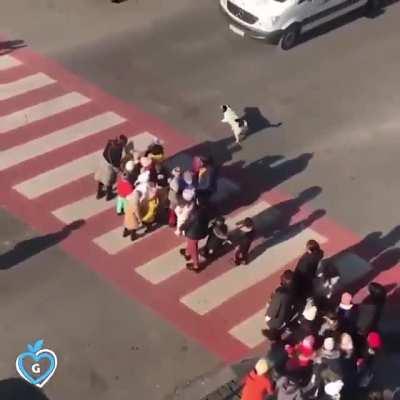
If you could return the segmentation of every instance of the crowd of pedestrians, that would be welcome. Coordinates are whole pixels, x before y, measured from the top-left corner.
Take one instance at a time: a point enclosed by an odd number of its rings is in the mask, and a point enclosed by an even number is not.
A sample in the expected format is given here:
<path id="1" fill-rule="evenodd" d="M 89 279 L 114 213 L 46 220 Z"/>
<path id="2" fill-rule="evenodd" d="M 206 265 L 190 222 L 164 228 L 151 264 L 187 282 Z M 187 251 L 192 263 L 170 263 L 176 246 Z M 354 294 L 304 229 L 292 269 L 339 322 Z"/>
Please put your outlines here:
<path id="1" fill-rule="evenodd" d="M 109 202 L 116 196 L 116 214 L 123 216 L 122 236 L 134 242 L 140 234 L 142 235 L 166 223 L 174 230 L 175 235 L 185 237 L 186 247 L 179 249 L 188 269 L 197 272 L 201 271 L 205 265 L 220 256 L 227 247 L 235 247 L 233 263 L 237 265 L 248 263 L 251 244 L 255 238 L 255 228 L 252 219 L 246 218 L 238 223 L 234 241 L 223 216 L 216 215 L 212 206 L 212 199 L 217 187 L 217 169 L 211 157 L 194 156 L 190 169 L 185 170 L 179 164 L 170 170 L 167 165 L 162 143 L 157 139 L 144 151 L 138 151 L 132 141 L 128 142 L 126 136 L 122 135 L 108 141 L 105 147 L 99 164 L 94 176 L 97 183 L 97 199 L 104 199 Z M 206 244 L 199 249 L 199 242 L 204 239 Z"/>
<path id="2" fill-rule="evenodd" d="M 382 346 L 382 338 L 377 328 L 386 298 L 386 289 L 375 281 L 368 286 L 369 295 L 361 304 L 354 304 L 352 295 L 343 288 L 340 274 L 334 263 L 324 259 L 324 253 L 317 241 L 309 239 L 304 253 L 293 270 L 285 270 L 281 275 L 279 287 L 275 290 L 267 304 L 265 318 L 266 326 L 262 333 L 269 339 L 275 354 L 281 354 L 273 360 L 261 359 L 246 378 L 241 400 L 263 400 L 265 396 L 274 394 L 278 400 L 309 400 L 313 399 L 332 400 L 353 400 L 360 392 L 368 390 L 374 378 L 374 361 Z M 233 264 L 248 264 L 251 246 L 257 234 L 254 222 L 250 217 L 238 222 L 234 233 L 229 231 L 225 218 L 213 212 L 212 201 L 217 185 L 217 169 L 211 157 L 194 156 L 190 170 L 178 165 L 169 170 L 161 142 L 157 138 L 144 152 L 136 151 L 134 144 L 122 135 L 107 142 L 95 176 L 97 183 L 97 198 L 111 201 L 116 195 L 116 214 L 123 216 L 121 235 L 133 241 L 137 239 L 140 229 L 145 234 L 163 224 L 168 224 L 176 235 L 184 237 L 187 245 L 179 250 L 189 270 L 199 272 L 208 263 L 223 254 L 225 248 L 234 249 Z M 199 243 L 203 240 L 204 245 L 199 249 Z M 373 399 L 379 400 L 375 391 Z"/>
<path id="3" fill-rule="evenodd" d="M 261 400 L 270 395 L 274 395 L 277 400 L 305 400 L 312 399 L 331 400 L 382 399 L 382 393 L 375 391 L 369 392 L 374 380 L 374 365 L 377 354 L 381 351 L 383 344 L 378 325 L 386 299 L 386 289 L 375 281 L 368 285 L 368 295 L 363 302 L 355 304 L 351 294 L 346 291 L 342 284 L 339 272 L 332 262 L 323 259 L 324 254 L 316 240 L 309 240 L 306 245 L 306 250 L 293 270 L 285 270 L 281 275 L 279 287 L 275 290 L 267 304 L 265 318 L 266 327 L 262 332 L 270 340 L 271 349 L 266 359 L 259 360 L 254 369 L 246 378 L 241 400 Z"/>

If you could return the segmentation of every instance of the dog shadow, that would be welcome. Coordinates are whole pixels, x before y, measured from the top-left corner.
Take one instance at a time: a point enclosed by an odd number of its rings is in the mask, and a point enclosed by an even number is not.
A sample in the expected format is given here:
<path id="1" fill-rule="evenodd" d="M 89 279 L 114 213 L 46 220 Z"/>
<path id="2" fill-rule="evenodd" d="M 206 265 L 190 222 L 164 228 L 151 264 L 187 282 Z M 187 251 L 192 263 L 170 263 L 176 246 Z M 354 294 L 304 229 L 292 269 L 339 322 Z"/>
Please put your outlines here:
<path id="1" fill-rule="evenodd" d="M 272 128 L 277 128 L 281 126 L 282 122 L 277 123 L 273 123 L 265 117 L 263 115 L 258 107 L 250 106 L 252 107 L 245 107 L 243 114 L 241 118 L 247 122 L 247 131 L 246 136 L 248 136 L 265 129 Z"/>

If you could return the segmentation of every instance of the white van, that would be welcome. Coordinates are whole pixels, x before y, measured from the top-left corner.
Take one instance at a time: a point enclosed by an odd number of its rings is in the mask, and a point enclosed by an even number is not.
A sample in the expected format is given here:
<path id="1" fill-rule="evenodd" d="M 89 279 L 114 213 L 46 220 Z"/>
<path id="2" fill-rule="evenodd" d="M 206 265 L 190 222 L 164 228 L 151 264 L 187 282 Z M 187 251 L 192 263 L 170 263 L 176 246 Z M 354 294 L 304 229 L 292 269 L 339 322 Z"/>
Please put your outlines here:
<path id="1" fill-rule="evenodd" d="M 229 27 L 232 31 L 241 36 L 247 35 L 256 38 L 263 39 L 267 39 L 272 42 L 279 43 L 283 50 L 287 50 L 295 45 L 301 33 L 312 29 L 344 14 L 361 7 L 365 7 L 368 11 L 373 13 L 378 11 L 381 6 L 381 0 L 219 0 L 221 8 L 230 18 L 231 22 Z"/>

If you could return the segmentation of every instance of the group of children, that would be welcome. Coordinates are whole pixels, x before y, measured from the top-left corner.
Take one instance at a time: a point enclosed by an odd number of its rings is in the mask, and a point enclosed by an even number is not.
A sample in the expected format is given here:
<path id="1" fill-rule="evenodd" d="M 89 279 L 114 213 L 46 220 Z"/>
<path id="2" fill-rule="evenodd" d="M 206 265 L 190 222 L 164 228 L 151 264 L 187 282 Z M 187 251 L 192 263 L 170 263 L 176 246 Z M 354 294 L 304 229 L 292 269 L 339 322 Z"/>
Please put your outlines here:
<path id="1" fill-rule="evenodd" d="M 116 213 L 124 216 L 122 237 L 129 237 L 133 241 L 137 239 L 139 229 L 147 232 L 164 223 L 175 229 L 176 236 L 184 236 L 188 242 L 188 250 L 181 251 L 189 265 L 199 269 L 199 256 L 204 257 L 204 264 L 222 254 L 228 246 L 232 246 L 234 241 L 236 246 L 234 261 L 236 265 L 247 264 L 249 260 L 249 251 L 256 234 L 253 219 L 247 218 L 237 224 L 237 229 L 233 234 L 229 232 L 224 217 L 215 217 L 210 209 L 211 198 L 216 189 L 217 171 L 211 157 L 194 157 L 191 168 L 183 171 L 179 165 L 171 170 L 167 169 L 163 145 L 157 138 L 145 151 L 140 152 L 136 150 L 133 142 L 129 142 L 124 135 L 108 141 L 103 153 L 95 178 L 98 183 L 97 194 L 98 200 L 106 195 L 106 200 L 112 200 L 116 186 Z M 199 242 L 205 239 L 205 245 L 199 250 Z M 210 211 L 198 213 L 199 208 Z M 200 217 L 202 221 L 195 221 Z"/>
<path id="2" fill-rule="evenodd" d="M 340 275 L 333 263 L 328 260 L 323 260 L 323 252 L 316 241 L 310 240 L 306 246 L 306 251 L 293 270 L 287 270 L 282 273 L 280 286 L 276 289 L 267 305 L 265 318 L 266 326 L 262 333 L 272 342 L 268 360 L 262 359 L 246 379 L 241 400 L 262 400 L 266 394 L 275 394 L 278 400 L 304 400 L 314 399 L 333 400 L 346 399 L 351 400 L 360 398 L 364 399 L 374 379 L 374 361 L 383 344 L 378 325 L 386 299 L 386 289 L 375 281 L 368 285 L 369 294 L 362 303 L 354 304 L 352 296 L 341 287 Z"/>

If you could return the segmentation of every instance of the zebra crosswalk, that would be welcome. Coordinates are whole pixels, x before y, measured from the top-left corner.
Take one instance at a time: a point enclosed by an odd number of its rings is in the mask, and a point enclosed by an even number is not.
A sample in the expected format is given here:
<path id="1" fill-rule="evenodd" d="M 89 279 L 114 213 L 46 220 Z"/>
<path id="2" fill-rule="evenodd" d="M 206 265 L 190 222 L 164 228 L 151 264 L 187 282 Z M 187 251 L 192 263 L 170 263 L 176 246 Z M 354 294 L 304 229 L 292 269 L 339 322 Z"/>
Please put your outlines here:
<path id="1" fill-rule="evenodd" d="M 229 262 L 229 251 L 198 276 L 186 270 L 184 261 L 178 251 L 185 240 L 175 236 L 171 229 L 163 227 L 140 237 L 134 242 L 122 237 L 122 221 L 114 211 L 115 202 L 95 199 L 92 175 L 101 156 L 103 146 L 109 135 L 126 134 L 138 150 L 145 149 L 158 136 L 165 145 L 167 154 L 173 155 L 171 164 L 190 165 L 190 156 L 183 154 L 190 142 L 155 119 L 134 109 L 80 80 L 50 61 L 33 63 L 39 56 L 31 57 L 30 50 L 22 49 L 10 55 L 0 56 L 0 108 L 8 111 L 0 116 L 0 176 L 2 183 L 1 201 L 10 210 L 40 231 L 46 233 L 57 230 L 77 220 L 84 220 L 85 224 L 61 243 L 63 247 L 137 300 L 149 306 L 225 359 L 230 359 L 241 356 L 263 344 L 264 339 L 260 332 L 263 324 L 263 306 L 281 270 L 293 264 L 304 251 L 305 242 L 313 237 L 332 251 L 340 249 L 352 239 L 348 234 L 339 244 L 326 232 L 313 226 L 304 228 L 297 235 L 283 239 L 269 246 L 246 266 L 232 267 Z M 271 219 L 278 218 L 280 211 L 274 208 L 276 201 L 263 194 L 259 200 L 230 213 L 226 218 L 230 230 L 235 230 L 235 224 L 246 217 L 254 217 L 257 226 L 268 224 Z M 216 202 L 240 196 L 241 184 L 222 175 L 217 184 Z M 368 272 L 369 264 L 356 261 L 357 256 L 352 255 L 351 263 L 358 266 L 356 277 Z M 47 90 L 50 85 L 55 88 L 54 97 L 44 100 L 40 96 L 41 90 Z M 52 130 L 44 129 L 48 120 Z M 11 70 L 14 74 L 1 76 Z M 13 81 L 6 82 L 9 75 Z M 85 108 L 90 103 L 90 112 Z M 256 245 L 265 240 L 260 238 Z M 241 307 L 236 306 L 239 298 Z"/>

